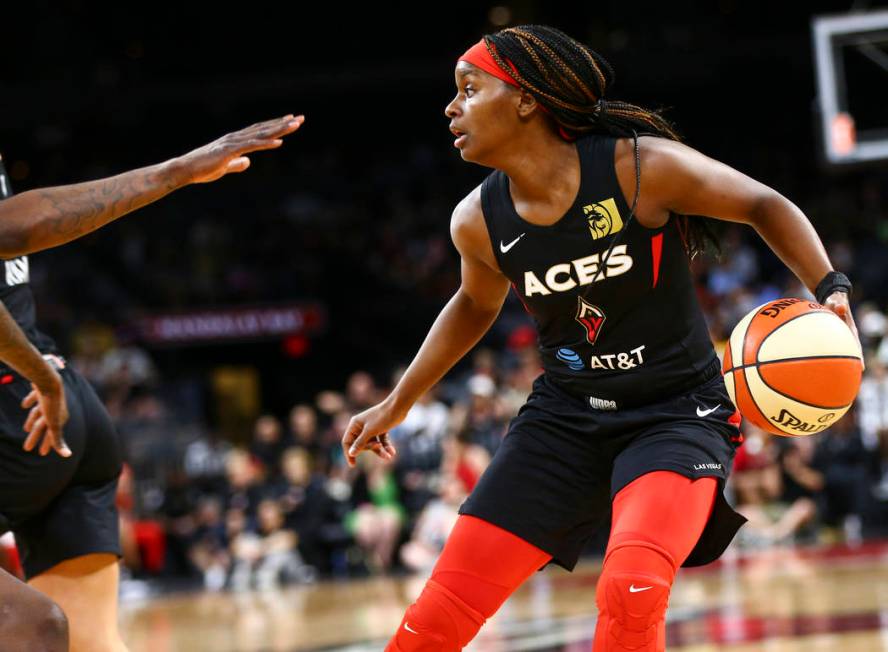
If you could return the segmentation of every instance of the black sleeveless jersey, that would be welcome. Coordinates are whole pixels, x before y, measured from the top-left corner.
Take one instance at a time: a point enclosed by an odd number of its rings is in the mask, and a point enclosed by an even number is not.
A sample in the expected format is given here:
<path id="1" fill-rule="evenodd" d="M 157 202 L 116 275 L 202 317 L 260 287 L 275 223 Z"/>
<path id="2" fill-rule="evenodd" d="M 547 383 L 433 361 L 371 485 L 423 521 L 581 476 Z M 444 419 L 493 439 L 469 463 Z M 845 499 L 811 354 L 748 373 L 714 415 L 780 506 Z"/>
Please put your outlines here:
<path id="1" fill-rule="evenodd" d="M 662 227 L 650 230 L 634 219 L 625 225 L 630 212 L 616 177 L 614 162 L 615 137 L 589 136 L 576 141 L 581 167 L 581 184 L 573 205 L 559 221 L 548 227 L 531 224 L 518 215 L 510 196 L 508 176 L 496 170 L 481 185 L 482 208 L 498 264 L 537 323 L 543 368 L 552 381 L 573 395 L 584 397 L 593 408 L 611 410 L 648 404 L 681 393 L 714 377 L 720 367 L 698 302 L 687 259 L 674 216 Z M 601 262 L 611 242 L 619 237 L 603 268 Z"/>
<path id="2" fill-rule="evenodd" d="M 52 339 L 39 331 L 36 326 L 36 312 L 34 296 L 29 283 L 29 260 L 26 255 L 18 258 L 7 260 L 0 260 L 0 299 L 29 340 L 40 351 L 46 353 L 52 353 L 57 350 Z M 0 161 L 0 201 L 12 195 L 11 186 L 2 161 Z"/>

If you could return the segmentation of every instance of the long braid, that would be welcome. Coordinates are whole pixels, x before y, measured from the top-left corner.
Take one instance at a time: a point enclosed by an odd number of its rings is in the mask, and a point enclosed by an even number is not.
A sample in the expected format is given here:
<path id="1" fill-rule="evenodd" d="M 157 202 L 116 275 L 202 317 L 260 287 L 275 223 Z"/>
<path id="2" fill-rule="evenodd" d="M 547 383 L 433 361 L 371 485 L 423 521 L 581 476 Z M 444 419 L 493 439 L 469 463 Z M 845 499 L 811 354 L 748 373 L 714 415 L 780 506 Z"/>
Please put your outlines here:
<path id="1" fill-rule="evenodd" d="M 613 83 L 615 75 L 611 66 L 601 55 L 556 29 L 547 26 L 527 25 L 506 29 L 484 37 L 488 51 L 501 69 L 513 78 L 518 85 L 536 98 L 563 132 L 572 135 L 595 133 L 623 137 L 653 135 L 676 141 L 681 140 L 673 125 L 657 112 L 625 102 L 605 99 L 606 92 Z M 690 260 L 705 251 L 709 241 L 720 254 L 719 241 L 704 217 L 677 215 L 679 231 L 682 235 L 686 252 Z"/>

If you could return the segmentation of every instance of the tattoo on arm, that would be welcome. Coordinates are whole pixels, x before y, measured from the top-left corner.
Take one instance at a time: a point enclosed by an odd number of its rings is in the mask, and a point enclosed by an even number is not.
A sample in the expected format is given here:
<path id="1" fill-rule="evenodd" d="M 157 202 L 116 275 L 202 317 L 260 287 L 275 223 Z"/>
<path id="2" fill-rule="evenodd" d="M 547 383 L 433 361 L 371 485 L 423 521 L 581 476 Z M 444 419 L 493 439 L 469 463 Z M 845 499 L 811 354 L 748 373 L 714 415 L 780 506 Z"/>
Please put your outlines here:
<path id="1" fill-rule="evenodd" d="M 31 226 L 26 240 L 29 250 L 37 250 L 65 243 L 85 235 L 126 214 L 161 198 L 183 184 L 177 181 L 165 166 L 161 164 L 128 172 L 112 177 L 95 181 L 58 187 L 35 190 L 36 210 L 28 216 Z"/>
<path id="2" fill-rule="evenodd" d="M 0 201 L 0 257 L 12 258 L 60 245 L 81 237 L 132 211 L 158 200 L 176 189 L 189 184 L 188 171 L 174 160 L 127 172 L 116 176 L 83 183 L 32 190 Z"/>

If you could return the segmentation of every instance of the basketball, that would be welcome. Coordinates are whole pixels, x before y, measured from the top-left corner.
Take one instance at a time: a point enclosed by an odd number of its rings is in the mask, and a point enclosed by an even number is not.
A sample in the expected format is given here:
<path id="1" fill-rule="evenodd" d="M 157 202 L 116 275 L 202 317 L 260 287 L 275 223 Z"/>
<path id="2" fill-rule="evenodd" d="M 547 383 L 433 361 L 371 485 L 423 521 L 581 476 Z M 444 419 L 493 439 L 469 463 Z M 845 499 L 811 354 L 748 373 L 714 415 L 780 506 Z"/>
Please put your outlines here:
<path id="1" fill-rule="evenodd" d="M 742 416 L 768 432 L 785 436 L 801 436 L 815 434 L 831 426 L 847 411 L 854 400 L 861 382 L 863 367 L 859 345 L 851 330 L 835 313 L 814 302 L 791 298 L 769 302 L 749 312 L 734 328 L 724 354 L 723 369 L 725 383 L 729 394 Z"/>

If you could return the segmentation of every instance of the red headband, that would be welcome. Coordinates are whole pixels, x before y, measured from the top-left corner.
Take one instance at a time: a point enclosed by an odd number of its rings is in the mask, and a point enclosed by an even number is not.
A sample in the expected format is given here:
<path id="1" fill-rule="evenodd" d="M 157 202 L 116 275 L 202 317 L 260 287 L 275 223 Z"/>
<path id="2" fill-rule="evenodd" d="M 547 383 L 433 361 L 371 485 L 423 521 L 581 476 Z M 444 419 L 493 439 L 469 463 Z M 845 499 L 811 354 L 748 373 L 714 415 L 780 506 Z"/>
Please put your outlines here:
<path id="1" fill-rule="evenodd" d="M 458 61 L 465 61 L 477 67 L 491 75 L 507 83 L 516 87 L 520 87 L 518 83 L 507 73 L 501 69 L 489 52 L 483 38 L 470 48 L 460 57 Z M 507 63 L 514 68 L 510 62 L 506 60 Z"/>
<path id="2" fill-rule="evenodd" d="M 519 84 L 507 73 L 501 69 L 489 52 L 483 37 L 480 41 L 468 49 L 458 60 L 467 62 L 497 78 L 517 88 L 521 88 Z M 569 142 L 576 140 L 576 137 L 563 128 L 562 126 L 558 125 L 558 131 L 560 136 L 565 140 Z M 546 115 L 551 113 L 543 104 L 538 102 L 539 107 Z M 517 71 L 513 63 L 507 59 L 502 58 L 512 69 Z"/>

